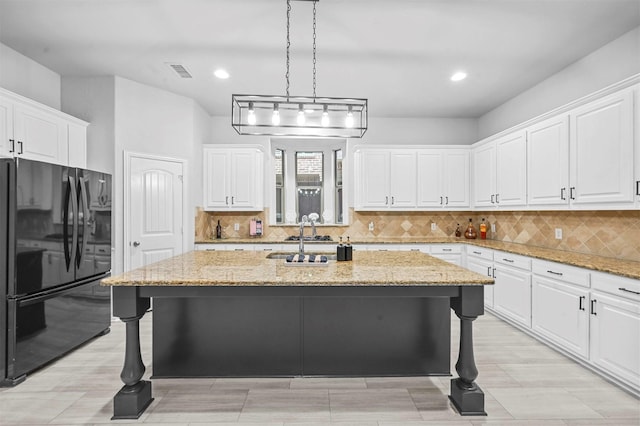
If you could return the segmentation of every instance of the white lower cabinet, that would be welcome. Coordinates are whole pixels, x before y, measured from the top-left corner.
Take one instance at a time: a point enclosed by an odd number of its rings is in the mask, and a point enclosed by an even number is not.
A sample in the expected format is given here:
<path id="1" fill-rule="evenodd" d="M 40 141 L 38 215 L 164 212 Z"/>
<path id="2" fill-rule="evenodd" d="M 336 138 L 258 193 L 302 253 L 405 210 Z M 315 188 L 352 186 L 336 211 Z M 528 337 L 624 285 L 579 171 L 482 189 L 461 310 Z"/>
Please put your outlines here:
<path id="1" fill-rule="evenodd" d="M 532 330 L 547 339 L 560 346 L 585 359 L 589 358 L 589 315 L 588 311 L 589 297 L 589 290 L 544 277 L 534 275 L 532 279 Z"/>
<path id="2" fill-rule="evenodd" d="M 470 270 L 479 274 L 488 276 L 489 277 L 493 277 L 494 270 L 493 265 L 493 254 L 491 250 L 479 249 L 469 246 L 467 249 L 466 267 Z M 486 307 L 493 308 L 494 306 L 494 285 L 486 285 L 484 288 L 484 303 Z"/>
<path id="3" fill-rule="evenodd" d="M 511 320 L 529 328 L 531 327 L 531 260 L 525 257 L 496 251 L 494 254 L 494 274 L 495 278 L 493 308 L 495 311 Z"/>

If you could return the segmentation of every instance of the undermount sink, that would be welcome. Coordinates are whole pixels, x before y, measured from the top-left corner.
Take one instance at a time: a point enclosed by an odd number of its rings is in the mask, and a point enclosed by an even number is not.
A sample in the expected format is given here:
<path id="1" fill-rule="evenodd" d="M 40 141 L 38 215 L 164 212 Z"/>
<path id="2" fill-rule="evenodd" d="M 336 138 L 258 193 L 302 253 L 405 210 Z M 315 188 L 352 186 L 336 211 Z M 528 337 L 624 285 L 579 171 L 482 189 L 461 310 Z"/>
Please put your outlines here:
<path id="1" fill-rule="evenodd" d="M 269 253 L 266 257 L 268 259 L 285 259 L 289 256 L 291 256 L 299 253 L 295 252 L 297 253 L 285 252 L 271 252 L 273 253 Z M 329 260 L 334 260 L 338 259 L 336 254 L 326 253 L 305 253 L 305 256 L 315 255 L 316 256 L 324 256 Z"/>
<path id="2" fill-rule="evenodd" d="M 330 235 L 318 235 L 314 236 L 305 236 L 303 237 L 303 241 L 333 241 Z M 291 235 L 284 240 L 287 241 L 299 241 L 300 237 L 297 235 Z"/>

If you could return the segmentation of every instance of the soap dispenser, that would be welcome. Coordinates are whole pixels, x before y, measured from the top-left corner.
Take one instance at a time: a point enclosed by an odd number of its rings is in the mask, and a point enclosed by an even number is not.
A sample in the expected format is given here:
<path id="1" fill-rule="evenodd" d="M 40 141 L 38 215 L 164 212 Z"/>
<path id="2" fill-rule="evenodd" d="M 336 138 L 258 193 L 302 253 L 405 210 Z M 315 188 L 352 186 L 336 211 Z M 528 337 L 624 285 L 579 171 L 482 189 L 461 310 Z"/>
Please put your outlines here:
<path id="1" fill-rule="evenodd" d="M 472 223 L 472 219 L 470 217 L 469 222 L 469 224 L 464 234 L 466 239 L 476 239 L 477 237 L 477 233 Z"/>

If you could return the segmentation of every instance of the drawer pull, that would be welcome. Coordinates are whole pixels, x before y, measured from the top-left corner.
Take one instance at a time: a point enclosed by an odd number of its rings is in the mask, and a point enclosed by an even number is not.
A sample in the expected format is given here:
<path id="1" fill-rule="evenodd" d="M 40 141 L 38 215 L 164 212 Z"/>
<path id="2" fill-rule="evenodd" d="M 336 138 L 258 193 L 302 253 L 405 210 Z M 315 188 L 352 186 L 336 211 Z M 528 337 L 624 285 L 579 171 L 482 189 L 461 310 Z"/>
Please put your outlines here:
<path id="1" fill-rule="evenodd" d="M 510 259 L 504 258 L 503 257 L 503 261 L 510 263 L 514 263 L 515 261 Z"/>
<path id="2" fill-rule="evenodd" d="M 414 252 L 418 252 L 421 250 L 419 249 L 410 249 L 410 251 Z"/>
<path id="3" fill-rule="evenodd" d="M 235 248 L 234 251 L 244 251 L 244 248 Z"/>
<path id="4" fill-rule="evenodd" d="M 378 251 L 388 251 L 388 249 L 378 249 Z"/>
<path id="5" fill-rule="evenodd" d="M 483 253 L 477 251 L 473 251 L 473 254 L 480 255 Z"/>
<path id="6" fill-rule="evenodd" d="M 207 248 L 206 251 L 216 251 L 216 249 L 214 248 Z"/>
<path id="7" fill-rule="evenodd" d="M 585 296 L 580 296 L 579 299 L 579 310 L 583 311 L 585 310 L 584 308 L 583 301 L 585 300 Z"/>
<path id="8" fill-rule="evenodd" d="M 443 248 L 442 251 L 451 252 L 452 250 L 453 249 L 447 248 Z"/>
<path id="9" fill-rule="evenodd" d="M 591 304 L 590 313 L 595 316 L 597 315 L 596 311 L 595 309 L 597 300 L 593 299 L 595 300 L 591 300 Z"/>
<path id="10" fill-rule="evenodd" d="M 627 288 L 619 288 L 620 291 L 622 291 L 638 295 L 640 295 L 640 292 L 635 291 L 626 289 Z"/>
<path id="11" fill-rule="evenodd" d="M 554 274 L 554 275 L 563 276 L 563 273 L 559 272 L 556 272 L 551 270 L 547 270 L 547 273 Z"/>

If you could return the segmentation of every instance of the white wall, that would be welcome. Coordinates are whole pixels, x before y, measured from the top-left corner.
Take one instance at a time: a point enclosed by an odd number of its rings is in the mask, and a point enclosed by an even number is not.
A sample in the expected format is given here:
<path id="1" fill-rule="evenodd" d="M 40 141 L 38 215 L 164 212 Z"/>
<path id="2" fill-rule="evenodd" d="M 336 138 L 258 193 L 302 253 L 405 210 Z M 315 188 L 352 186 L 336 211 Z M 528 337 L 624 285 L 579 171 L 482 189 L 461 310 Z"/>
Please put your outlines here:
<path id="1" fill-rule="evenodd" d="M 115 141 L 115 77 L 111 76 L 101 77 L 62 77 L 62 110 L 69 114 L 82 119 L 90 123 L 87 132 L 87 168 L 108 173 L 113 175 L 115 168 L 115 157 L 114 153 Z"/>
<path id="2" fill-rule="evenodd" d="M 0 42 L 0 86 L 6 89 L 41 103 L 59 110 L 61 103 L 61 79 L 60 75 L 5 45 Z"/>
<path id="3" fill-rule="evenodd" d="M 478 121 L 478 139 L 482 139 L 499 132 L 610 85 L 640 72 L 640 26 L 586 56 L 545 80 L 480 117 Z"/>

